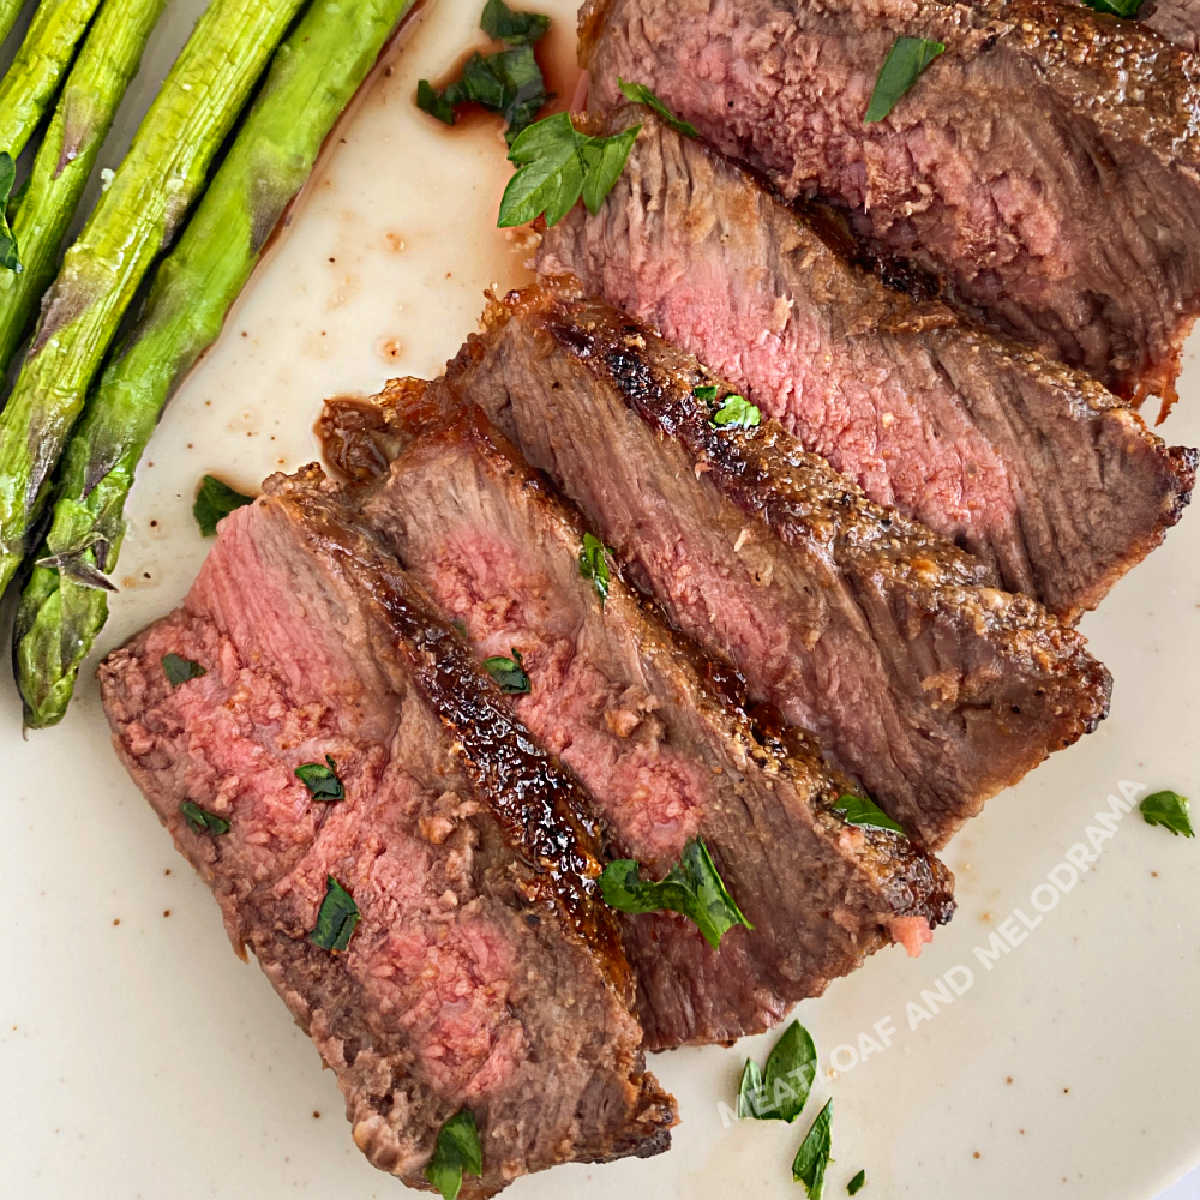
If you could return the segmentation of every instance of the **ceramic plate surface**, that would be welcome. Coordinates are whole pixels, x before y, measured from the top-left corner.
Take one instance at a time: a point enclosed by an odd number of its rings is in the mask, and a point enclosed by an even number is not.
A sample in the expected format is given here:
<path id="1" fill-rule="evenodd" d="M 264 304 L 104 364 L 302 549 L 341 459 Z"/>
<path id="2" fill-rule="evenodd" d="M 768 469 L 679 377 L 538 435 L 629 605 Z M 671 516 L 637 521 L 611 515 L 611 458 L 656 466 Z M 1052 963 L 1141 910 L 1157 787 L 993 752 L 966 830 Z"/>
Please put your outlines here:
<path id="1" fill-rule="evenodd" d="M 512 1200 L 628 1200 L 629 1196 L 796 1200 L 788 1164 L 818 1104 L 834 1097 L 833 1154 L 825 1196 L 839 1196 L 860 1166 L 868 1171 L 864 1196 L 1148 1200 L 1200 1159 L 1194 1102 L 1200 1062 L 1194 1019 L 1200 987 L 1200 845 L 1146 826 L 1137 814 L 1098 819 L 1166 786 L 1200 799 L 1197 704 L 1190 687 L 1200 675 L 1200 513 L 1192 513 L 1082 626 L 1116 678 L 1111 716 L 1099 730 L 999 797 L 951 844 L 945 857 L 958 876 L 959 914 L 916 962 L 892 947 L 797 1011 L 817 1040 L 823 1067 L 808 1111 L 797 1126 L 727 1119 L 744 1056 L 764 1054 L 771 1038 L 658 1056 L 652 1067 L 679 1099 L 682 1120 L 669 1155 L 599 1167 L 566 1167 L 513 1185 Z M 6 950 L 0 974 L 0 1191 L 12 1197 L 398 1197 L 402 1185 L 371 1169 L 353 1146 L 337 1088 L 258 970 L 232 956 L 216 907 L 114 758 L 90 664 L 66 722 L 22 740 L 15 692 L 2 688 L 5 801 L 0 856 Z M 216 346 L 171 403 L 139 474 L 103 652 L 179 602 L 207 550 L 189 513 L 198 476 L 212 469 L 248 491 L 268 472 L 292 469 L 317 455 L 311 425 L 325 395 L 375 392 L 390 374 L 433 375 L 475 325 L 487 286 L 521 282 L 522 245 L 493 229 L 499 195 L 508 173 L 497 121 L 476 120 L 446 132 L 411 103 L 418 76 L 438 77 L 478 42 L 479 0 L 432 0 L 341 131 L 287 232 L 253 280 Z M 201 5 L 196 0 L 173 0 L 102 162 L 113 166 Z M 1200 364 L 1190 354 L 1177 408 L 1162 431 L 1173 442 L 1200 444 Z M 573 40 L 573 4 L 553 2 L 555 55 L 567 62 Z M 563 69 L 551 86 L 569 96 L 572 72 Z"/>

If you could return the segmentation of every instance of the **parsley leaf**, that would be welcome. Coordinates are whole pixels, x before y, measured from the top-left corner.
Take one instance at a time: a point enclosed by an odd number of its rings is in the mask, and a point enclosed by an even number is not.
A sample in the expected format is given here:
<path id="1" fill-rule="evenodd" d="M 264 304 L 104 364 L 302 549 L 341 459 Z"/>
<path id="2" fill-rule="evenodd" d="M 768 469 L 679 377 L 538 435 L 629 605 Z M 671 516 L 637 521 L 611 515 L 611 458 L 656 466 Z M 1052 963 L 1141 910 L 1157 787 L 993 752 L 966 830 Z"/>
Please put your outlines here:
<path id="1" fill-rule="evenodd" d="M 514 12 L 501 0 L 487 0 L 481 16 L 480 27 L 490 37 L 516 46 L 536 42 L 548 31 L 550 18 L 542 14 L 526 12 Z"/>
<path id="2" fill-rule="evenodd" d="M 214 835 L 223 835 L 229 833 L 231 826 L 228 820 L 203 808 L 191 801 L 183 801 L 180 806 L 180 811 L 189 826 L 198 833 L 210 833 Z"/>
<path id="3" fill-rule="evenodd" d="M 879 72 L 864 120 L 864 124 L 878 122 L 888 115 L 902 96 L 911 89 L 919 77 L 946 48 L 943 43 L 920 38 L 901 36 L 895 40 Z"/>
<path id="4" fill-rule="evenodd" d="M 16 165 L 11 155 L 6 152 L 0 152 L 0 267 L 19 274 L 24 268 L 20 261 L 17 242 L 9 224 L 8 212 L 12 191 L 16 176 Z"/>
<path id="5" fill-rule="evenodd" d="M 758 407 L 751 404 L 740 394 L 732 394 L 725 397 L 720 408 L 714 413 L 711 419 L 714 426 L 732 429 L 747 429 L 761 425 L 761 413 Z"/>
<path id="6" fill-rule="evenodd" d="M 1189 801 L 1174 791 L 1164 790 L 1149 795 L 1141 801 L 1139 808 L 1147 824 L 1160 826 L 1167 829 L 1174 834 L 1194 838 L 1194 832 L 1189 815 Z"/>
<path id="7" fill-rule="evenodd" d="M 800 1146 L 792 1164 L 793 1181 L 802 1183 L 810 1200 L 821 1200 L 824 1174 L 830 1158 L 831 1139 L 830 1128 L 832 1100 L 829 1100 L 818 1114 Z"/>
<path id="8" fill-rule="evenodd" d="M 590 579 L 603 609 L 607 599 L 610 580 L 610 574 L 606 555 L 613 553 L 612 548 L 607 546 L 589 533 L 584 533 L 582 544 L 578 559 L 580 577 Z"/>
<path id="9" fill-rule="evenodd" d="M 868 798 L 846 793 L 840 795 L 832 807 L 849 824 L 856 826 L 889 831 L 907 837 L 906 831 Z"/>
<path id="10" fill-rule="evenodd" d="M 253 498 L 242 494 L 211 475 L 204 475 L 193 506 L 193 514 L 203 536 L 215 535 L 217 523 L 235 509 L 253 502 Z"/>
<path id="11" fill-rule="evenodd" d="M 1083 0 L 1084 4 L 1096 11 L 1130 19 L 1137 18 L 1145 0 Z"/>
<path id="12" fill-rule="evenodd" d="M 464 1171 L 477 1176 L 482 1174 L 482 1151 L 476 1123 L 472 1113 L 464 1108 L 446 1121 L 439 1132 L 433 1155 L 426 1168 L 426 1178 L 445 1200 L 456 1200 L 460 1190 Z"/>
<path id="13" fill-rule="evenodd" d="M 345 951 L 361 915 L 351 896 L 333 876 L 329 875 L 327 879 L 327 890 L 319 908 L 316 926 L 310 934 L 310 941 L 320 948 L 338 952 Z"/>
<path id="14" fill-rule="evenodd" d="M 631 147 L 641 127 L 637 125 L 609 137 L 592 137 L 575 130 L 568 113 L 562 111 L 531 125 L 512 142 L 508 158 L 518 167 L 505 189 L 498 214 L 498 227 L 505 228 L 525 224 L 544 214 L 547 227 L 553 226 L 567 214 L 581 195 L 590 212 L 596 212 L 623 169 Z"/>
<path id="15" fill-rule="evenodd" d="M 703 403 L 710 404 L 716 401 L 719 391 L 718 387 L 714 385 L 695 386 L 692 390 L 692 395 Z"/>
<path id="16" fill-rule="evenodd" d="M 807 1101 L 815 1075 L 817 1057 L 814 1043 L 808 1031 L 797 1021 L 793 1021 L 779 1038 L 767 1057 L 764 1071 L 760 1072 L 753 1060 L 747 1060 L 740 1083 L 737 1108 L 739 1117 L 750 1116 L 760 1120 L 782 1120 L 790 1123 L 800 1115 Z"/>
<path id="17" fill-rule="evenodd" d="M 646 85 L 634 82 L 628 82 L 618 77 L 619 89 L 628 100 L 647 106 L 676 131 L 690 138 L 694 139 L 698 137 L 698 132 L 692 124 L 675 116 L 660 98 Z"/>
<path id="18" fill-rule="evenodd" d="M 866 1175 L 865 1169 L 860 1169 L 850 1180 L 847 1185 L 847 1193 L 854 1196 L 865 1185 Z"/>
<path id="19" fill-rule="evenodd" d="M 511 650 L 512 658 L 501 656 L 493 656 L 485 659 L 483 663 L 484 668 L 498 684 L 502 692 L 509 694 L 528 694 L 531 690 L 529 675 L 523 670 L 523 661 L 521 655 L 515 648 Z"/>
<path id="20" fill-rule="evenodd" d="M 456 106 L 473 101 L 488 110 L 502 114 L 507 122 L 506 139 L 511 143 L 518 134 L 529 125 L 549 97 L 531 46 L 524 45 L 489 55 L 474 53 L 465 63 L 459 78 L 439 92 L 426 79 L 419 80 L 416 98 L 417 106 L 444 123 L 452 125 L 456 122 Z"/>
<path id="21" fill-rule="evenodd" d="M 678 912 L 692 920 L 710 945 L 716 950 L 724 933 L 737 924 L 749 929 L 753 927 L 729 894 L 703 841 L 696 837 L 685 845 L 680 862 L 672 868 L 661 882 L 644 881 L 639 878 L 639 864 L 633 860 L 616 860 L 606 866 L 600 878 L 600 888 L 605 903 L 626 913 L 643 913 L 667 910 Z"/>
<path id="22" fill-rule="evenodd" d="M 170 685 L 174 687 L 190 680 L 204 676 L 207 672 L 201 665 L 194 661 L 173 653 L 168 653 L 161 658 L 161 666 Z"/>
<path id="23" fill-rule="evenodd" d="M 294 773 L 305 785 L 313 799 L 331 802 L 339 801 L 345 798 L 344 786 L 336 773 L 336 763 L 327 753 L 324 764 L 313 762 L 303 764 L 295 769 Z"/>

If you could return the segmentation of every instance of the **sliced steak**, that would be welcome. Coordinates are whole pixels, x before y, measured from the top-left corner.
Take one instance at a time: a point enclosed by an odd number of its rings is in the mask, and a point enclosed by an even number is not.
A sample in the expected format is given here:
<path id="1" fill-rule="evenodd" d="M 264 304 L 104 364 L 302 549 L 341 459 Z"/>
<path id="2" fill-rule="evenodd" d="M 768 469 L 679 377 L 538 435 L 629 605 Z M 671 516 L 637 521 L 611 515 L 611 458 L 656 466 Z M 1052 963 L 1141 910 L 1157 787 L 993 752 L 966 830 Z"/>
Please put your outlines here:
<path id="1" fill-rule="evenodd" d="M 694 360 L 607 306 L 542 288 L 512 295 L 488 311 L 486 332 L 471 339 L 447 372 L 460 395 L 477 403 L 576 501 L 597 533 L 629 563 L 635 579 L 658 598 L 676 624 L 709 651 L 724 655 L 744 677 L 754 698 L 772 703 L 790 722 L 814 732 L 838 765 L 860 779 L 884 808 L 930 846 L 940 845 L 987 797 L 1093 727 L 1106 712 L 1109 678 L 1074 631 L 1064 628 L 1034 601 L 995 590 L 987 567 L 903 517 L 875 505 L 771 420 L 747 432 L 716 428 L 693 386 L 722 386 Z"/>
<path id="2" fill-rule="evenodd" d="M 994 565 L 1006 590 L 1029 592 L 1066 620 L 1095 605 L 1117 578 L 1157 545 L 1190 498 L 1195 472 L 1195 451 L 1167 448 L 1126 405 L 1083 375 L 965 325 L 940 303 L 911 300 L 850 263 L 829 232 L 792 212 L 741 170 L 654 118 L 621 109 L 611 123 L 623 128 L 639 119 L 644 125 L 625 170 L 596 216 L 580 206 L 545 235 L 538 260 L 544 274 L 572 273 L 588 292 L 642 318 L 726 377 L 835 468 L 858 482 L 873 500 L 895 506 Z"/>
<path id="3" fill-rule="evenodd" d="M 1192 53 L 1200 51 L 1200 0 L 1147 0 L 1139 10 L 1138 25 L 1149 27 L 1164 37 Z M 1120 19 L 1113 17 L 1114 23 Z"/>
<path id="4" fill-rule="evenodd" d="M 490 681 L 479 676 L 456 634 L 434 621 L 391 555 L 348 520 L 340 503 L 312 475 L 269 483 L 266 497 L 230 516 L 183 606 L 110 655 L 101 668 L 102 695 L 119 754 L 184 853 L 214 890 L 236 949 L 249 948 L 339 1081 L 357 1144 L 375 1165 L 420 1188 L 441 1124 L 465 1105 L 479 1123 L 484 1174 L 464 1180 L 463 1197 L 489 1196 L 519 1175 L 565 1161 L 595 1161 L 665 1149 L 674 1105 L 644 1070 L 640 1028 L 625 1006 L 634 993 L 612 914 L 597 897 L 593 819 L 577 815 L 578 787 L 516 724 Z M 309 942 L 330 876 L 350 892 L 362 917 L 343 954 Z M 335 803 L 312 798 L 294 768 L 331 759 L 346 796 Z M 226 833 L 196 832 L 180 810 L 189 800 L 229 822 Z M 197 662 L 205 674 L 172 687 L 161 663 L 167 653 Z"/>
<path id="5" fill-rule="evenodd" d="M 756 730 L 687 641 L 674 634 L 619 576 L 612 577 L 604 605 L 577 566 L 585 527 L 476 409 L 438 414 L 403 405 L 396 420 L 381 421 L 405 446 L 364 506 L 365 517 L 386 536 L 408 570 L 464 630 L 477 659 L 518 656 L 529 681 L 529 693 L 510 695 L 517 717 L 583 779 L 608 823 L 613 856 L 636 858 L 655 879 L 666 874 L 691 838 L 702 837 L 731 893 L 755 928 L 732 928 L 713 951 L 692 923 L 671 913 L 627 916 L 623 938 L 638 982 L 638 1014 L 651 1050 L 694 1042 L 723 1042 L 770 1027 L 799 999 L 820 993 L 831 979 L 855 968 L 864 955 L 895 938 L 914 950 L 952 913 L 952 880 L 946 868 L 895 834 L 850 826 L 831 809 L 840 796 L 858 789 L 826 768 L 817 749 L 799 736 L 785 742 Z M 396 389 L 379 398 L 384 412 L 411 391 Z M 357 413 L 339 404 L 334 421 Z"/>
<path id="6" fill-rule="evenodd" d="M 761 170 L 787 199 L 822 198 L 843 208 L 858 236 L 881 258 L 912 264 L 941 281 L 950 300 L 999 330 L 1084 369 L 1126 398 L 1172 394 L 1182 342 L 1200 304 L 1200 61 L 1147 30 L 1054 0 L 738 0 L 592 0 L 581 15 L 583 60 L 590 69 L 591 103 L 600 109 L 619 101 L 618 76 L 646 83 L 723 152 Z M 947 48 L 884 120 L 865 126 L 863 119 L 880 68 L 899 35 L 938 40 Z"/>

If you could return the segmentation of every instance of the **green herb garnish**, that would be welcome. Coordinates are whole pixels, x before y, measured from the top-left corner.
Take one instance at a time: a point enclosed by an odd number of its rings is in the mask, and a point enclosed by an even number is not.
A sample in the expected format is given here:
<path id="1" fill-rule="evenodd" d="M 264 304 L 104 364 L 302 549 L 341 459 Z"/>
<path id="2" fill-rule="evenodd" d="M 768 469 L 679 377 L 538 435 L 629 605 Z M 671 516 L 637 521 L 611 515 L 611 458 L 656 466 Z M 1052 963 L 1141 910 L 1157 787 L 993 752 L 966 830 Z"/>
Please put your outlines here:
<path id="1" fill-rule="evenodd" d="M 844 792 L 831 807 L 849 824 L 856 826 L 891 831 L 907 838 L 906 831 L 868 798 Z"/>
<path id="2" fill-rule="evenodd" d="M 737 1107 L 738 1116 L 766 1120 L 782 1120 L 790 1123 L 800 1115 L 807 1101 L 815 1075 L 817 1058 L 814 1043 L 808 1031 L 797 1021 L 793 1021 L 779 1038 L 769 1054 L 762 1073 L 753 1060 L 747 1060 L 740 1083 Z"/>
<path id="3" fill-rule="evenodd" d="M 847 1191 L 849 1195 L 855 1195 L 864 1186 L 866 1177 L 865 1169 L 860 1169 L 850 1180 L 847 1185 Z"/>
<path id="4" fill-rule="evenodd" d="M 191 801 L 183 801 L 180 806 L 180 811 L 189 826 L 198 833 L 209 833 L 215 835 L 223 835 L 228 833 L 231 827 L 228 820 L 199 806 Z"/>
<path id="5" fill-rule="evenodd" d="M 547 227 L 555 225 L 581 197 L 590 213 L 597 211 L 623 169 L 634 141 L 642 126 L 638 125 L 608 137 L 593 137 L 576 131 L 568 113 L 561 111 L 526 128 L 512 143 L 508 157 L 518 168 L 507 185 L 500 204 L 498 226 L 502 228 L 525 224 L 544 214 Z"/>
<path id="6" fill-rule="evenodd" d="M 1147 824 L 1160 826 L 1169 830 L 1174 834 L 1194 838 L 1194 832 L 1189 815 L 1189 801 L 1175 791 L 1165 790 L 1150 794 L 1141 801 L 1139 808 Z"/>
<path id="7" fill-rule="evenodd" d="M 1128 19 L 1137 18 L 1145 0 L 1083 0 L 1084 4 L 1096 11 Z"/>
<path id="8" fill-rule="evenodd" d="M 313 762 L 303 764 L 295 769 L 294 773 L 305 785 L 313 799 L 331 802 L 343 800 L 345 795 L 343 784 L 336 773 L 336 763 L 327 753 L 324 764 Z"/>
<path id="9" fill-rule="evenodd" d="M 626 82 L 618 76 L 619 89 L 626 98 L 649 108 L 679 133 L 693 139 L 699 137 L 696 128 L 690 123 L 675 116 L 659 97 L 646 84 Z"/>
<path id="10" fill-rule="evenodd" d="M 485 659 L 483 663 L 484 668 L 500 687 L 501 691 L 507 694 L 526 694 L 531 691 L 530 678 L 523 668 L 523 661 L 521 655 L 515 648 L 511 650 L 512 657 L 494 656 Z"/>
<path id="11" fill-rule="evenodd" d="M 536 42 L 548 31 L 550 18 L 542 14 L 526 12 L 514 12 L 501 0 L 487 0 L 481 16 L 480 27 L 489 37 L 514 45 L 523 45 Z"/>
<path id="12" fill-rule="evenodd" d="M 316 925 L 310 935 L 310 941 L 320 948 L 336 952 L 345 951 L 361 915 L 352 897 L 330 874 L 327 878 L 327 890 L 319 908 Z"/>
<path id="13" fill-rule="evenodd" d="M 190 680 L 204 676 L 207 672 L 201 665 L 172 652 L 162 656 L 161 663 L 163 671 L 170 685 L 174 687 Z"/>
<path id="14" fill-rule="evenodd" d="M 10 226 L 8 213 L 12 191 L 16 176 L 16 164 L 8 152 L 0 152 L 0 267 L 19 274 L 23 269 L 20 259 L 16 238 Z"/>
<path id="15" fill-rule="evenodd" d="M 944 52 L 946 47 L 941 42 L 901 35 L 893 44 L 879 72 L 864 120 L 864 124 L 880 121 L 890 113 L 899 99 L 909 91 L 935 58 Z"/>
<path id="16" fill-rule="evenodd" d="M 810 1200 L 821 1200 L 824 1174 L 830 1158 L 831 1139 L 830 1128 L 832 1100 L 828 1100 L 817 1116 L 800 1146 L 792 1164 L 793 1181 L 802 1183 Z"/>
<path id="17" fill-rule="evenodd" d="M 722 935 L 737 924 L 749 929 L 753 927 L 729 894 L 703 841 L 696 837 L 685 845 L 680 862 L 672 867 L 662 882 L 644 881 L 639 878 L 639 864 L 633 860 L 616 860 L 606 866 L 600 878 L 602 898 L 612 907 L 627 913 L 645 913 L 667 910 L 677 912 L 691 919 L 711 946 L 718 949 Z"/>
<path id="18" fill-rule="evenodd" d="M 245 505 L 252 503 L 253 498 L 242 494 L 218 479 L 210 475 L 204 475 L 192 511 L 203 536 L 215 535 L 217 523 L 231 512 Z"/>
<path id="19" fill-rule="evenodd" d="M 425 1173 L 427 1179 L 445 1200 L 457 1200 L 464 1172 L 478 1176 L 482 1174 L 482 1151 L 477 1127 L 473 1114 L 464 1108 L 446 1121 L 439 1132 L 434 1152 Z"/>
<path id="20" fill-rule="evenodd" d="M 456 120 L 456 107 L 474 101 L 490 111 L 499 113 L 507 120 L 506 138 L 511 143 L 533 120 L 548 98 L 543 77 L 530 45 L 520 45 L 488 56 L 475 52 L 464 65 L 459 78 L 439 91 L 426 80 L 419 81 L 416 98 L 417 107 L 446 124 L 453 125 Z"/>
<path id="21" fill-rule="evenodd" d="M 703 403 L 710 404 L 716 401 L 719 391 L 718 387 L 714 385 L 703 385 L 692 388 L 692 395 Z"/>
<path id="22" fill-rule="evenodd" d="M 589 533 L 585 533 L 578 559 L 579 572 L 582 577 L 591 581 L 602 607 L 606 604 L 610 580 L 610 575 L 607 556 L 614 551 Z"/>
<path id="23" fill-rule="evenodd" d="M 750 403 L 740 394 L 732 394 L 725 397 L 720 407 L 713 415 L 711 419 L 713 425 L 721 428 L 734 429 L 747 429 L 761 425 L 761 413 L 758 407 Z"/>

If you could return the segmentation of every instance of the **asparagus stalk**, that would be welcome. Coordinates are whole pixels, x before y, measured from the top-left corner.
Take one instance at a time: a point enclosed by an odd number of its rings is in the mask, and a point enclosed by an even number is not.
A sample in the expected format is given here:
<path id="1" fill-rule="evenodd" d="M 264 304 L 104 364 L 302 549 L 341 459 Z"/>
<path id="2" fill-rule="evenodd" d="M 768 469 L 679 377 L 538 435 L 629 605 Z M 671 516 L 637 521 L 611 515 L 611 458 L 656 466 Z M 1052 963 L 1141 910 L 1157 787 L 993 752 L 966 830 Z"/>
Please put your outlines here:
<path id="1" fill-rule="evenodd" d="M 17 158 L 33 133 L 57 91 L 60 80 L 70 66 L 75 46 L 83 35 L 101 0 L 41 0 L 25 37 L 12 64 L 0 83 L 0 149 Z M 10 24 L 20 8 L 20 3 L 11 6 L 15 11 L 3 13 Z"/>
<path id="2" fill-rule="evenodd" d="M 314 5 L 277 54 L 266 85 L 174 251 L 161 263 L 136 328 L 106 369 L 82 422 L 70 440 L 55 502 L 53 523 L 19 607 L 15 638 L 18 679 L 30 726 L 56 723 L 66 710 L 79 666 L 108 616 L 104 573 L 114 570 L 125 527 L 123 509 L 138 461 L 172 390 L 219 334 L 228 311 L 262 253 L 267 240 L 309 174 L 327 135 L 414 0 L 326 0 Z"/>
<path id="3" fill-rule="evenodd" d="M 6 40 L 22 10 L 24 0 L 0 0 L 0 44 Z"/>
<path id="4" fill-rule="evenodd" d="M 13 224 L 22 266 L 22 273 L 0 272 L 0 373 L 6 368 L 28 326 L 40 298 L 53 277 L 58 251 L 118 106 L 138 65 L 147 40 L 167 0 L 105 0 L 66 82 L 52 120 L 40 147 Z"/>
<path id="5" fill-rule="evenodd" d="M 131 147 L 78 239 L 68 248 L 59 275 L 45 297 L 38 329 L 0 420 L 0 590 L 6 588 L 24 556 L 32 527 L 44 504 L 47 485 L 96 372 L 120 321 L 152 261 L 172 240 L 204 182 L 206 170 L 301 0 L 213 0 L 178 58 L 141 125 Z"/>

